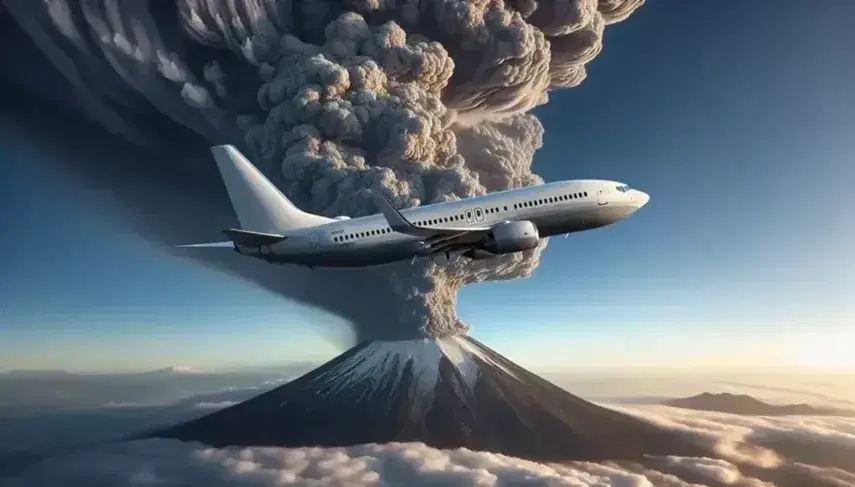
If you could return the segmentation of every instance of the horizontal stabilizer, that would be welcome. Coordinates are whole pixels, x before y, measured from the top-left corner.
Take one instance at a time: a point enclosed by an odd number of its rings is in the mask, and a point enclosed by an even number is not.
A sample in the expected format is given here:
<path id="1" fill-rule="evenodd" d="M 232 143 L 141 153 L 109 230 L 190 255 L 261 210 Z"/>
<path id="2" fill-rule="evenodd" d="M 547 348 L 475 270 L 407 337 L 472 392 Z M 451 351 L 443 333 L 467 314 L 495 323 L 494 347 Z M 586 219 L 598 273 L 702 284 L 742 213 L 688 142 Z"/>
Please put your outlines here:
<path id="1" fill-rule="evenodd" d="M 214 242 L 193 244 L 177 245 L 177 247 L 182 248 L 234 248 L 234 243 L 230 241 L 225 241 L 223 242 Z"/>
<path id="2" fill-rule="evenodd" d="M 255 247 L 268 246 L 285 240 L 284 236 L 275 234 L 256 232 L 237 229 L 228 229 L 223 232 L 237 245 L 243 247 Z"/>
<path id="3" fill-rule="evenodd" d="M 237 229 L 229 229 L 224 232 L 230 240 L 223 242 L 216 242 L 180 245 L 177 247 L 188 248 L 219 247 L 234 248 L 236 245 L 240 247 L 254 248 L 271 245 L 284 240 L 287 238 L 281 235 L 249 231 Z"/>

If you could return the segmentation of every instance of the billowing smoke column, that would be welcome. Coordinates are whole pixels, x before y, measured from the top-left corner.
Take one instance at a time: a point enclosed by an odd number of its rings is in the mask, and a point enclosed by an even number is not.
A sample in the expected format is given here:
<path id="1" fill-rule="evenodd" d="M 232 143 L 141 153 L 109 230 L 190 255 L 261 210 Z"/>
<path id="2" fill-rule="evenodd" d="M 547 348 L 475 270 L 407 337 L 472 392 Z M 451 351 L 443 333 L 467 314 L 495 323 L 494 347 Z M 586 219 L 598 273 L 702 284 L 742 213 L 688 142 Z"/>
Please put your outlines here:
<path id="1" fill-rule="evenodd" d="M 161 1 L 4 0 L 7 11 L 40 51 L 74 88 L 67 102 L 132 144 L 169 147 L 163 127 L 170 124 L 192 132 L 211 143 L 235 143 L 242 146 L 268 176 L 305 210 L 332 216 L 370 214 L 377 210 L 371 192 L 382 191 L 403 208 L 539 183 L 541 179 L 530 171 L 533 154 L 541 145 L 543 128 L 529 110 L 547 101 L 548 90 L 575 87 L 586 77 L 585 65 L 599 53 L 605 26 L 627 18 L 645 0 L 165 0 Z M 365 270 L 303 272 L 269 266 L 263 269 L 232 258 L 190 257 L 243 276 L 277 292 L 342 315 L 353 322 L 358 340 L 465 334 L 467 327 L 456 316 L 457 291 L 466 283 L 528 276 L 537 265 L 543 245 L 533 251 L 477 262 L 460 257 L 447 262 L 416 262 Z M 229 210 L 211 188 L 211 179 L 200 179 L 173 193 L 209 206 L 208 221 L 193 220 L 199 231 Z M 193 168 L 216 171 L 212 162 L 176 158 L 165 163 L 135 170 L 162 173 L 140 181 L 170 180 L 170 172 Z M 146 236 L 170 244 L 177 236 L 168 231 Z M 88 175 L 109 186 L 109 174 L 96 171 Z M 151 183 L 150 191 L 162 198 L 166 190 Z"/>

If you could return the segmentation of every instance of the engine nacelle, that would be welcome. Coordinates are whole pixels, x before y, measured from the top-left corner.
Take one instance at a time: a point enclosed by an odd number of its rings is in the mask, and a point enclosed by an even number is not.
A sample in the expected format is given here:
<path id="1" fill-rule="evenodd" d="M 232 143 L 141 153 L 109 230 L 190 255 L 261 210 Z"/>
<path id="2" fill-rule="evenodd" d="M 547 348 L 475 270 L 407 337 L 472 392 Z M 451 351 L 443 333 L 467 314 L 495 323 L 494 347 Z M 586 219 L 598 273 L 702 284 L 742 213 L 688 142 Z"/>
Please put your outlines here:
<path id="1" fill-rule="evenodd" d="M 529 250 L 535 248 L 538 244 L 540 239 L 537 227 L 530 221 L 520 221 L 504 222 L 494 226 L 484 245 L 484 250 L 496 254 L 504 254 Z"/>

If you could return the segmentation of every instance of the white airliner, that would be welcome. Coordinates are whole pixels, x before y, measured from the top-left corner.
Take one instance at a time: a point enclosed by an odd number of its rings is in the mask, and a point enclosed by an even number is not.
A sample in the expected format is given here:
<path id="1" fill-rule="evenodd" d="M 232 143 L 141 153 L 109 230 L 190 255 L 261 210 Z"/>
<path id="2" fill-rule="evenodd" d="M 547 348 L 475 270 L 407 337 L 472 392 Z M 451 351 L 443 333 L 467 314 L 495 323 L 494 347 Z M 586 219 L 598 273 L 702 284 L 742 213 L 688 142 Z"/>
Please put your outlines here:
<path id="1" fill-rule="evenodd" d="M 472 259 L 487 259 L 502 254 L 525 251 L 536 247 L 540 238 L 603 227 L 629 217 L 648 202 L 649 196 L 622 183 L 600 180 L 561 181 L 499 192 L 465 199 L 399 210 L 383 195 L 377 199 L 383 213 L 351 219 L 345 216 L 330 218 L 301 211 L 232 145 L 219 145 L 211 148 L 241 227 L 224 231 L 230 241 L 185 245 L 180 247 L 233 247 L 238 253 L 274 263 L 301 265 L 311 267 L 364 267 L 417 258 L 456 254 Z"/>

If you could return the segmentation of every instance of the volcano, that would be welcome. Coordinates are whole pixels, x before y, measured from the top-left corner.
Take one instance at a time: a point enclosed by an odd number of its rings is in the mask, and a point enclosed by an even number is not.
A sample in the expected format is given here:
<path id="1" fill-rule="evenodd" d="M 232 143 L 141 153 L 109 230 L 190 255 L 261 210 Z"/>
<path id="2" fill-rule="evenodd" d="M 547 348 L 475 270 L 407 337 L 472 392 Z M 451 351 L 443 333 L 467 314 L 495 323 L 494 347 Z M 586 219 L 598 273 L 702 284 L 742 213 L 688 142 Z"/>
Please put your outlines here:
<path id="1" fill-rule="evenodd" d="M 584 460 L 639 460 L 646 455 L 704 456 L 709 453 L 687 438 L 644 421 L 583 400 L 515 364 L 479 342 L 466 336 L 411 341 L 369 342 L 355 346 L 324 365 L 295 380 L 252 399 L 192 421 L 145 436 L 201 442 L 215 447 L 234 446 L 346 446 L 370 443 L 419 442 L 442 449 L 462 447 L 540 461 Z"/>

